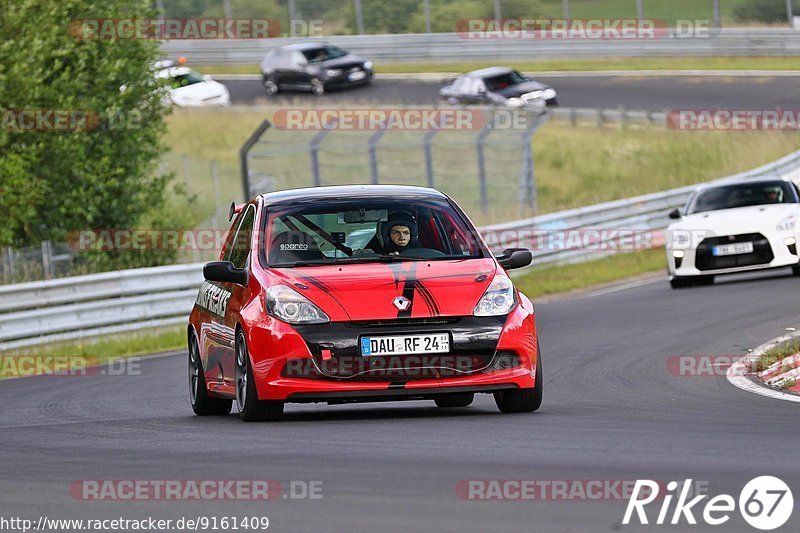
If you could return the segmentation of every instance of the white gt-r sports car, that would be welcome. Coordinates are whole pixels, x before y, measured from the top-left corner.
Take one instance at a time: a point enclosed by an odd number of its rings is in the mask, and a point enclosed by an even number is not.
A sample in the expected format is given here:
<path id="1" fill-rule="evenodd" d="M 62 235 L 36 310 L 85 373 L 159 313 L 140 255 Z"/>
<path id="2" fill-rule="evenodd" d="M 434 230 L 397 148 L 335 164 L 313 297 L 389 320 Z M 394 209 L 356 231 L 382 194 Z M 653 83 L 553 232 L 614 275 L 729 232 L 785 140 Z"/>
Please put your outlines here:
<path id="1" fill-rule="evenodd" d="M 712 284 L 716 275 L 766 269 L 791 267 L 795 276 L 800 276 L 800 258 L 798 254 L 798 240 L 800 236 L 800 190 L 794 182 L 783 179 L 763 180 L 700 186 L 695 190 L 684 208 L 670 213 L 670 218 L 678 220 L 669 226 L 666 236 L 668 270 L 672 287 L 677 288 L 697 284 L 701 285 Z"/>

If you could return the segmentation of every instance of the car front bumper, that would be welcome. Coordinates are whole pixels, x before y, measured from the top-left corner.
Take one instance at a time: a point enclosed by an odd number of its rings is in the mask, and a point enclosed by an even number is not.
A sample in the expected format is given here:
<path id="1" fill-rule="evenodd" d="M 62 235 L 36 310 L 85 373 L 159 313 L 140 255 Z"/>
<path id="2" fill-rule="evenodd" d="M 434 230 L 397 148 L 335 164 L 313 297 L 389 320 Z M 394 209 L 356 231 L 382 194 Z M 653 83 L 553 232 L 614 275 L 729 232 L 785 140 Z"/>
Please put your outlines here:
<path id="1" fill-rule="evenodd" d="M 753 232 L 759 236 L 754 254 L 742 254 L 737 258 L 729 255 L 727 260 L 716 263 L 709 261 L 708 246 L 704 246 L 702 241 L 699 246 L 692 248 L 682 248 L 666 247 L 668 271 L 671 278 L 731 274 L 745 272 L 796 266 L 800 263 L 800 256 L 798 250 L 800 235 L 796 235 L 790 232 Z M 683 253 L 683 257 L 676 257 L 675 250 Z M 717 239 L 728 239 L 727 235 Z"/>
<path id="2" fill-rule="evenodd" d="M 507 317 L 461 317 L 457 323 L 390 327 L 391 335 L 450 331 L 452 340 L 450 353 L 441 357 L 465 358 L 474 366 L 467 370 L 449 365 L 414 364 L 401 367 L 399 373 L 387 373 L 384 369 L 362 372 L 372 362 L 356 352 L 360 334 L 385 335 L 388 328 L 372 327 L 365 329 L 339 323 L 294 327 L 267 316 L 248 332 L 248 344 L 259 398 L 292 402 L 342 402 L 418 399 L 455 392 L 490 392 L 512 388 L 529 388 L 534 386 L 537 350 L 535 319 L 533 314 L 519 305 Z M 329 372 L 323 357 L 330 361 L 355 363 L 360 372 L 346 371 L 336 375 Z M 391 356 L 399 361 L 404 357 Z"/>

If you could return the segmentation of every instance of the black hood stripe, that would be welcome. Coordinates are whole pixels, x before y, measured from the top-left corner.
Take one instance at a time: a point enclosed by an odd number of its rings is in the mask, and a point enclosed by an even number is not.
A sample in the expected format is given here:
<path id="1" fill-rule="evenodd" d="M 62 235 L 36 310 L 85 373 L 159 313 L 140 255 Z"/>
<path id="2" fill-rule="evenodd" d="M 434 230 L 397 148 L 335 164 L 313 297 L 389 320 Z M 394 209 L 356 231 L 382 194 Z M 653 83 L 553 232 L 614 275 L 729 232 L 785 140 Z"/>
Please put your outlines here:
<path id="1" fill-rule="evenodd" d="M 436 300 L 432 293 L 424 284 L 421 280 L 416 280 L 416 288 L 425 301 L 432 315 L 437 316 L 441 314 L 440 309 Z"/>

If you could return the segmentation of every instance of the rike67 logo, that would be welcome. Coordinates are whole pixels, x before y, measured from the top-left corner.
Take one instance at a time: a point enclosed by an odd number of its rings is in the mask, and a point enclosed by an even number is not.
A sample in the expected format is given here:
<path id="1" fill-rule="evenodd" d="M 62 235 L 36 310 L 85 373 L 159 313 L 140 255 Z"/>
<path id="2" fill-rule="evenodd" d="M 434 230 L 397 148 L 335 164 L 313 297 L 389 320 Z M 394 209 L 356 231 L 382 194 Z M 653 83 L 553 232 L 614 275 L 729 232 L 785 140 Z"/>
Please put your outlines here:
<path id="1" fill-rule="evenodd" d="M 626 525 L 633 523 L 662 525 L 667 524 L 675 525 L 684 523 L 696 525 L 699 517 L 706 524 L 714 526 L 722 525 L 730 520 L 737 507 L 737 502 L 732 495 L 724 494 L 717 495 L 703 502 L 709 496 L 705 494 L 695 496 L 689 500 L 692 480 L 688 479 L 681 484 L 673 480 L 667 484 L 665 493 L 660 493 L 661 484 L 651 480 L 637 480 L 627 506 L 622 523 Z M 793 495 L 787 484 L 777 477 L 769 476 L 760 476 L 749 481 L 740 492 L 738 499 L 738 511 L 749 525 L 760 530 L 773 530 L 785 524 L 791 516 L 794 504 Z M 658 500 L 661 504 L 657 516 L 653 522 L 652 512 L 649 517 L 644 507 Z"/>

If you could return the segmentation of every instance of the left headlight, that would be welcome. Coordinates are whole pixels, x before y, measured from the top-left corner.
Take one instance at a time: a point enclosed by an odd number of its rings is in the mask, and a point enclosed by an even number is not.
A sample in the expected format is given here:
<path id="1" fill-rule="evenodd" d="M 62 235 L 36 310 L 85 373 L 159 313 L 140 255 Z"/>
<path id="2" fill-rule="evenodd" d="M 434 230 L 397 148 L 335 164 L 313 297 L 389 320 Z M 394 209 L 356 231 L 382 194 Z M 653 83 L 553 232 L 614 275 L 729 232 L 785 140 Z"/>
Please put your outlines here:
<path id="1" fill-rule="evenodd" d="M 497 275 L 493 280 L 479 301 L 474 310 L 474 316 L 496 316 L 508 314 L 513 309 L 517 302 L 513 284 L 509 278 L 505 276 Z"/>
<path id="2" fill-rule="evenodd" d="M 793 215 L 782 220 L 776 227 L 776 230 L 780 232 L 784 231 L 788 231 L 794 229 L 796 225 L 797 216 Z"/>
<path id="3" fill-rule="evenodd" d="M 293 289 L 285 285 L 277 285 L 268 288 L 266 291 L 266 309 L 267 313 L 288 323 L 293 324 L 318 324 L 331 322 L 329 318 L 323 311 L 304 296 Z"/>
<path id="4" fill-rule="evenodd" d="M 371 61 L 366 61 L 363 66 L 365 70 L 372 70 L 374 66 L 373 62 Z"/>

